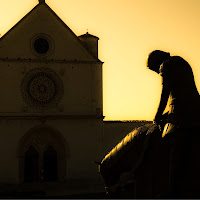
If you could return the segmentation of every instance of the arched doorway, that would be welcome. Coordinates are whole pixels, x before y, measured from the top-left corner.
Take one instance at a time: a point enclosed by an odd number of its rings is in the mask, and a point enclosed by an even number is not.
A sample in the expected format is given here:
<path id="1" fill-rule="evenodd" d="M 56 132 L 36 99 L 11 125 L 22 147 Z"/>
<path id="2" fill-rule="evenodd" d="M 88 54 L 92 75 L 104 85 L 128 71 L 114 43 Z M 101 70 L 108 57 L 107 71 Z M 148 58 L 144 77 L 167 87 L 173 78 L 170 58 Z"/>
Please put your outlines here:
<path id="1" fill-rule="evenodd" d="M 62 181 L 66 180 L 66 173 L 67 161 L 69 157 L 69 152 L 67 144 L 64 138 L 60 133 L 53 129 L 45 126 L 40 126 L 32 129 L 24 135 L 19 144 L 19 176 L 20 182 L 48 181 Z"/>
<path id="2" fill-rule="evenodd" d="M 48 146 L 46 150 L 44 151 L 43 160 L 43 175 L 44 181 L 56 181 L 58 178 L 58 162 L 57 153 L 55 149 L 51 146 Z"/>
<path id="3" fill-rule="evenodd" d="M 28 150 L 25 152 L 24 161 L 24 181 L 27 182 L 38 181 L 39 179 L 39 155 L 38 153 L 33 146 L 30 146 Z"/>

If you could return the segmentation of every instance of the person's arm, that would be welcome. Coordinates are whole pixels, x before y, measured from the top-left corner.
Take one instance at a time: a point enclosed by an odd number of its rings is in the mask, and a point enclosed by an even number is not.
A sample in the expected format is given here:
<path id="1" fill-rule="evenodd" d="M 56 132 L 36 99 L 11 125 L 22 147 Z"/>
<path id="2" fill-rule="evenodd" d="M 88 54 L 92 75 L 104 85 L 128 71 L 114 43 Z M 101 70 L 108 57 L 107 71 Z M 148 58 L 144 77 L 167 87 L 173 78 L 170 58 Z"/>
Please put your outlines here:
<path id="1" fill-rule="evenodd" d="M 162 65 L 160 69 L 160 74 L 162 78 L 162 91 L 159 105 L 154 120 L 155 123 L 159 124 L 161 119 L 162 119 L 162 115 L 166 107 L 168 100 L 170 92 L 169 79 L 168 81 L 169 77 L 170 76 L 168 76 L 166 71 L 164 71 L 164 66 Z"/>

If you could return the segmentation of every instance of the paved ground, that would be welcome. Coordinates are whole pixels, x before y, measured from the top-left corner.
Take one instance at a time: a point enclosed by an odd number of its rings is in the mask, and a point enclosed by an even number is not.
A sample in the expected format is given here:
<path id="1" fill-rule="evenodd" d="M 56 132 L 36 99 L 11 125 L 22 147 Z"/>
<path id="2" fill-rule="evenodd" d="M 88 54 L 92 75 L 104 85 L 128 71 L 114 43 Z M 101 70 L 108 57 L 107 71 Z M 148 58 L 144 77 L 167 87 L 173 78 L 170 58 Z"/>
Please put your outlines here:
<path id="1" fill-rule="evenodd" d="M 52 183 L 48 182 L 44 183 L 45 182 L 41 183 L 28 183 L 20 185 L 8 185 L 10 184 L 4 185 L 0 185 L 0 199 L 45 199 L 97 199 L 102 199 L 106 198 L 103 184 L 95 184 L 91 185 L 76 183 L 72 184 L 62 183 Z"/>
<path id="2" fill-rule="evenodd" d="M 41 192 L 37 191 L 39 192 L 31 193 L 9 193 L 1 194 L 0 197 L 2 199 L 104 199 L 106 198 L 105 193 L 81 194 L 70 195 L 56 196 L 47 196 Z"/>

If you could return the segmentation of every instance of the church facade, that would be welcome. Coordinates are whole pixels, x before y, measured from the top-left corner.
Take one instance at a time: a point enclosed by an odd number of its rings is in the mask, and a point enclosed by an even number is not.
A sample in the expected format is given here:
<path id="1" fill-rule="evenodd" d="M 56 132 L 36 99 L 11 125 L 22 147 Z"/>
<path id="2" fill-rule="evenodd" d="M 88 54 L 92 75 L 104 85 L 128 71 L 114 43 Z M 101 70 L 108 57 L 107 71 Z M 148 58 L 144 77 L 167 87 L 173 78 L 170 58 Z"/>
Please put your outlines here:
<path id="1" fill-rule="evenodd" d="M 98 59 L 98 40 L 99 38 L 88 33 L 77 37 L 72 31 L 43 0 L 0 39 L 0 90 L 1 94 L 0 103 L 0 144 L 1 148 L 0 155 L 1 160 L 0 171 L 0 184 L 8 183 L 17 185 L 25 183 L 52 182 L 67 183 L 75 181 L 93 184 L 97 182 L 101 184 L 101 178 L 97 171 L 97 166 L 91 161 L 100 161 L 107 151 L 110 150 L 113 144 L 109 146 L 110 141 L 116 142 L 124 136 L 121 132 L 126 133 L 141 123 L 127 125 L 119 123 L 116 131 L 109 137 L 109 133 L 113 127 L 113 123 L 103 123 L 102 71 L 103 62 Z M 117 133 L 120 129 L 120 133 L 117 138 Z"/>
<path id="2" fill-rule="evenodd" d="M 71 178 L 78 178 L 87 179 L 96 173 L 96 166 L 91 165 L 90 161 L 97 160 L 101 154 L 102 130 L 103 117 L 102 112 L 102 63 L 98 58 L 98 38 L 87 33 L 87 34 L 77 37 L 70 29 L 53 11 L 43 0 L 37 6 L 0 39 L 0 44 L 0 89 L 1 93 L 0 104 L 0 128 L 1 136 L 0 143 L 1 148 L 0 155 L 1 159 L 0 176 L 1 182 L 6 182 L 21 183 L 25 181 L 52 180 L 64 181 Z"/>

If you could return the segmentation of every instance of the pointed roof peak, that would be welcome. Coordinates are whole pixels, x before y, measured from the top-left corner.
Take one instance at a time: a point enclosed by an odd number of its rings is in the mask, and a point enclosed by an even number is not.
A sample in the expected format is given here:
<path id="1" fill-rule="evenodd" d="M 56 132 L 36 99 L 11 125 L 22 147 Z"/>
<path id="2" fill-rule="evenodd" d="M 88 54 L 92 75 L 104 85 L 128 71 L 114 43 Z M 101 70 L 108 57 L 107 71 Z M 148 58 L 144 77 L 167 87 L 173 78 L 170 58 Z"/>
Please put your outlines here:
<path id="1" fill-rule="evenodd" d="M 38 0 L 39 2 L 39 4 L 45 3 L 45 0 Z"/>
<path id="2" fill-rule="evenodd" d="M 99 39 L 99 38 L 93 35 L 91 35 L 87 30 L 86 34 L 81 35 L 78 37 L 90 37 L 94 38 Z"/>

